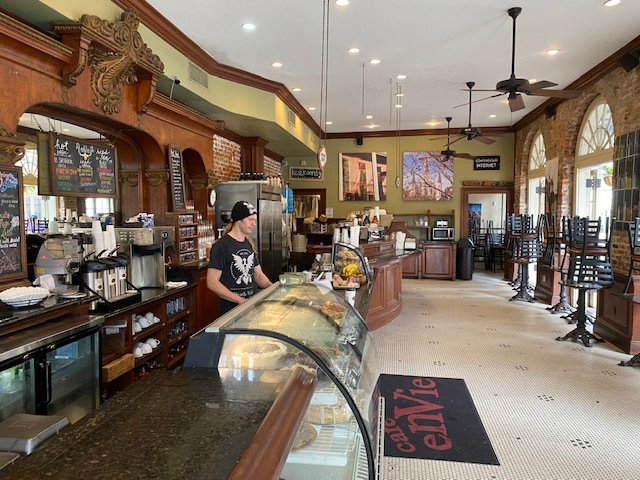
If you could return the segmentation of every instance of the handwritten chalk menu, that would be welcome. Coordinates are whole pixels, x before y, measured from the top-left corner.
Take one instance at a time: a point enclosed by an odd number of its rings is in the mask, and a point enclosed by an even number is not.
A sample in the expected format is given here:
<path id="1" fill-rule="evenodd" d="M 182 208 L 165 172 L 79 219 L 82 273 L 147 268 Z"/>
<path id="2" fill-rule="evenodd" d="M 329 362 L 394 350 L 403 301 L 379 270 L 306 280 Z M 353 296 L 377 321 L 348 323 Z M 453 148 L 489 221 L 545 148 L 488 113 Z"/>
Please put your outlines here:
<path id="1" fill-rule="evenodd" d="M 181 151 L 179 148 L 169 145 L 168 150 L 170 174 L 170 179 L 171 197 L 173 200 L 173 206 L 174 210 L 183 210 L 186 208 L 185 203 L 184 178 L 183 174 L 182 157 Z"/>
<path id="2" fill-rule="evenodd" d="M 289 167 L 289 178 L 293 179 L 322 180 L 322 169 L 315 167 Z"/>
<path id="3" fill-rule="evenodd" d="M 4 281 L 10 278 L 26 276 L 24 232 L 22 225 L 22 187 L 21 183 L 22 175 L 21 168 L 4 167 L 0 168 L 0 281 Z"/>
<path id="4" fill-rule="evenodd" d="M 115 149 L 101 145 L 84 142 L 52 133 L 50 144 L 52 167 L 51 166 L 53 192 L 58 195 L 77 196 L 116 197 L 117 191 Z"/>

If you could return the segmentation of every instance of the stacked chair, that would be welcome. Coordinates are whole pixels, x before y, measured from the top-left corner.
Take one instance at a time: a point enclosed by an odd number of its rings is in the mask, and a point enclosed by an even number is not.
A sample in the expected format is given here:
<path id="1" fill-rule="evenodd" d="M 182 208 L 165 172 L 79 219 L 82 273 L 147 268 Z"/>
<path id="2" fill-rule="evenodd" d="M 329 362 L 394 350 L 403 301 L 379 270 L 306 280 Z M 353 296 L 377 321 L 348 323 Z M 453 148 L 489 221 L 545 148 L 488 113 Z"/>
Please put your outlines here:
<path id="1" fill-rule="evenodd" d="M 581 342 L 587 347 L 591 347 L 591 340 L 603 341 L 587 330 L 587 302 L 586 295 L 588 291 L 612 287 L 614 282 L 611 258 L 611 224 L 606 219 L 603 225 L 602 219 L 593 220 L 587 217 L 576 217 L 567 221 L 567 242 L 566 251 L 569 261 L 565 280 L 563 282 L 565 286 L 578 290 L 577 308 L 574 314 L 576 325 L 575 329 L 556 340 L 563 341 L 570 339 Z"/>
<path id="2" fill-rule="evenodd" d="M 487 269 L 496 272 L 496 264 L 499 259 L 500 262 L 500 269 L 504 268 L 504 255 L 506 248 L 506 238 L 504 229 L 495 227 L 494 227 L 492 219 L 488 223 L 486 238 L 486 248 L 488 251 L 488 258 Z"/>
<path id="3" fill-rule="evenodd" d="M 566 249 L 568 241 L 568 218 L 563 216 L 561 220 L 562 227 L 560 236 L 557 235 L 557 229 L 554 215 L 546 214 L 547 236 L 547 245 L 551 244 L 550 249 L 551 251 L 545 254 L 550 263 L 548 265 L 554 270 L 560 272 L 560 282 L 559 301 L 554 305 L 548 308 L 552 314 L 556 314 L 560 313 L 570 315 L 576 310 L 567 302 L 566 287 L 565 283 L 567 271 L 564 260 L 566 257 Z"/>
<path id="4" fill-rule="evenodd" d="M 630 263 L 627 281 L 626 282 L 623 293 L 628 295 L 634 273 L 635 272 L 640 272 L 640 217 L 636 217 L 634 221 L 628 224 L 628 231 L 630 251 Z M 625 366 L 640 366 L 640 354 L 637 354 L 628 361 L 621 362 L 620 365 Z M 636 295 L 640 293 L 635 291 L 631 294 Z"/>
<path id="5" fill-rule="evenodd" d="M 534 301 L 533 297 L 529 292 L 529 265 L 537 263 L 542 257 L 541 227 L 540 222 L 534 221 L 533 215 L 521 215 L 517 216 L 513 216 L 511 223 L 511 231 L 509 237 L 509 248 L 512 262 L 518 265 L 519 273 L 519 284 L 517 288 L 517 293 L 509 300 L 514 301 L 518 300 L 530 302 Z"/>

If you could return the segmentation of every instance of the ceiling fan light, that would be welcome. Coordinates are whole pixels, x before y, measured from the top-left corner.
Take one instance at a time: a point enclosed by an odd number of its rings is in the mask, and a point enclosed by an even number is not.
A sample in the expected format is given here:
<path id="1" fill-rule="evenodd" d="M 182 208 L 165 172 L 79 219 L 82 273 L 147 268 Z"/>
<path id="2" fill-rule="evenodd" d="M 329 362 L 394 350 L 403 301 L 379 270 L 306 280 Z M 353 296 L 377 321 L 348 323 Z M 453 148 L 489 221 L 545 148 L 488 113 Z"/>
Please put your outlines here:
<path id="1" fill-rule="evenodd" d="M 544 52 L 547 53 L 545 54 L 552 56 L 556 55 L 560 52 L 559 51 L 558 49 L 550 49 Z"/>
<path id="2" fill-rule="evenodd" d="M 336 0 L 335 4 L 338 6 L 346 6 L 350 4 L 349 0 Z"/>
<path id="3" fill-rule="evenodd" d="M 361 52 L 360 51 L 360 49 L 356 47 L 355 47 L 348 49 L 348 52 L 353 54 Z"/>
<path id="4" fill-rule="evenodd" d="M 621 3 L 621 0 L 606 0 L 603 5 L 607 7 L 610 7 L 615 6 Z"/>
<path id="5" fill-rule="evenodd" d="M 244 23 L 243 25 L 242 23 L 242 28 L 246 30 L 255 30 L 257 26 L 251 23 Z"/>

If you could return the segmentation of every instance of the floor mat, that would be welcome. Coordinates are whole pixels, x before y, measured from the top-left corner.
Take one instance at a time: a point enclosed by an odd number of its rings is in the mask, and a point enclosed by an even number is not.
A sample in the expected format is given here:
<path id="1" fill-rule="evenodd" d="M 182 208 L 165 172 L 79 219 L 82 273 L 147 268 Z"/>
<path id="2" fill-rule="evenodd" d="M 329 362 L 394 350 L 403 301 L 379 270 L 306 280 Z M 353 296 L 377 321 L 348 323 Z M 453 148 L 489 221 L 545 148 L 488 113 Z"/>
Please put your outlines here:
<path id="1" fill-rule="evenodd" d="M 385 456 L 430 459 L 495 465 L 499 463 L 465 383 L 462 379 L 392 375 L 380 375 L 379 386 L 381 395 L 385 397 Z"/>

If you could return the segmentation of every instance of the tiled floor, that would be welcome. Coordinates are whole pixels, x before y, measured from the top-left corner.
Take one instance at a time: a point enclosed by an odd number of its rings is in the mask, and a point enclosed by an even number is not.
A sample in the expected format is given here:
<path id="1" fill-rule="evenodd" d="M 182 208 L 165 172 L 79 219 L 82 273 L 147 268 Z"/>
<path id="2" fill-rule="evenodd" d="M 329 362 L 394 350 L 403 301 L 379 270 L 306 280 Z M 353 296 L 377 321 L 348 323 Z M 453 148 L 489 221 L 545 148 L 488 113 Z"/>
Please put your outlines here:
<path id="1" fill-rule="evenodd" d="M 403 280 L 403 313 L 390 324 L 373 332 L 380 355 L 382 373 L 464 378 L 500 462 L 500 466 L 385 457 L 383 469 L 386 480 L 481 479 L 567 479 L 583 480 L 640 479 L 640 368 L 618 366 L 619 361 L 631 358 L 609 343 L 596 343 L 591 349 L 574 342 L 559 342 L 554 339 L 569 332 L 573 327 L 558 316 L 550 314 L 542 303 L 509 302 L 514 293 L 500 275 L 475 271 L 471 281 Z"/>

